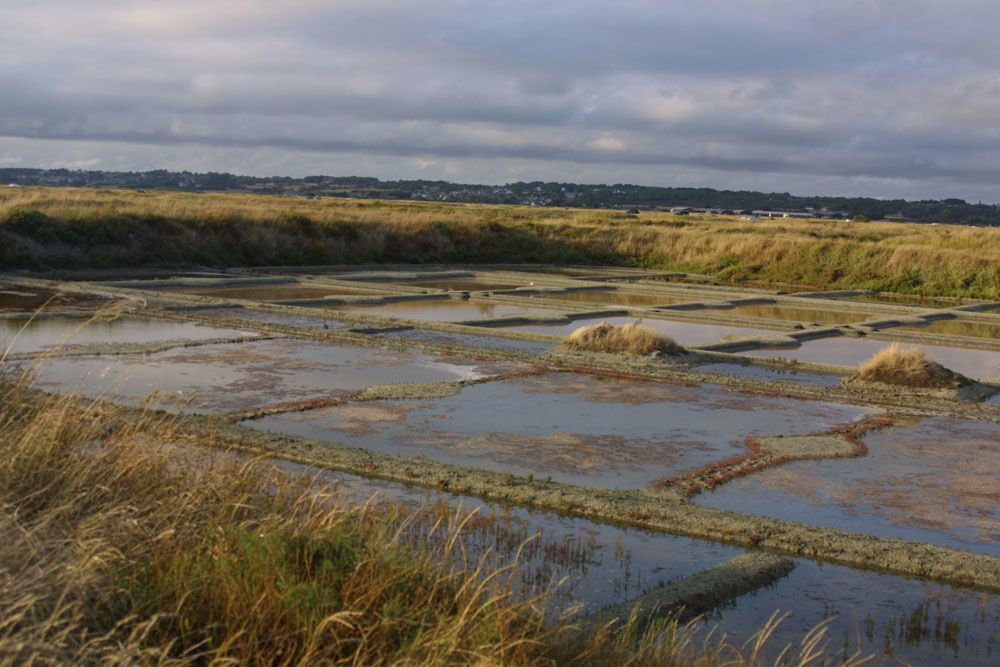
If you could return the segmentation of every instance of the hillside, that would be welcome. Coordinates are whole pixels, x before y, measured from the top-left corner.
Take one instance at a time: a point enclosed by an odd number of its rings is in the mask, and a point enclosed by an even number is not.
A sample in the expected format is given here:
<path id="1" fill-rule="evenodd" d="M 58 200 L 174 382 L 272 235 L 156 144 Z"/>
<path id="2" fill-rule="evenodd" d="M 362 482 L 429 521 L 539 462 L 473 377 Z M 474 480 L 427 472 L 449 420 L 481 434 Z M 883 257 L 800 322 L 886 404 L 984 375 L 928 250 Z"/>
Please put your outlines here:
<path id="1" fill-rule="evenodd" d="M 798 196 L 789 194 L 674 187 L 652 187 L 623 184 L 601 185 L 549 182 L 517 182 L 500 186 L 421 180 L 384 181 L 369 177 L 308 176 L 304 178 L 243 176 L 221 173 L 174 172 L 163 170 L 136 172 L 22 169 L 0 169 L 0 183 L 40 186 L 104 187 L 139 189 L 160 189 L 197 192 L 235 192 L 326 197 L 370 198 L 583 208 L 668 208 L 678 206 L 735 210 L 809 211 L 821 215 L 826 212 L 842 217 L 863 216 L 873 220 L 890 218 L 916 222 L 1000 226 L 1000 207 L 989 204 L 972 204 L 960 199 L 914 201 L 840 197 Z"/>

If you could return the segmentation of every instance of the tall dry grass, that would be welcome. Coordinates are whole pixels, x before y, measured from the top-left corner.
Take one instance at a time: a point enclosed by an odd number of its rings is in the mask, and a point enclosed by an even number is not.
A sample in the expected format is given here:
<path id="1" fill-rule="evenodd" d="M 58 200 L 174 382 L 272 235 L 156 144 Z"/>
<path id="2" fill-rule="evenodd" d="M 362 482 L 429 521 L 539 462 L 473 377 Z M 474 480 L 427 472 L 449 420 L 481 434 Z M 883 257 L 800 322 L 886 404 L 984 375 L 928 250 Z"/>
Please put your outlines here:
<path id="1" fill-rule="evenodd" d="M 637 220 L 614 211 L 331 199 L 317 201 L 277 196 L 118 191 L 62 188 L 23 188 L 0 191 L 0 265 L 16 268 L 72 268 L 165 265 L 253 265 L 405 262 L 533 262 L 607 264 L 708 273 L 734 283 L 761 281 L 825 288 L 860 288 L 912 294 L 1000 299 L 1000 229 L 957 226 L 777 219 L 750 222 L 727 217 L 645 214 Z"/>
<path id="2" fill-rule="evenodd" d="M 644 325 L 639 321 L 618 325 L 605 322 L 580 327 L 564 338 L 563 345 L 570 349 L 597 352 L 635 354 L 644 355 L 654 353 L 674 355 L 682 354 L 685 350 L 672 339 Z"/>
<path id="3" fill-rule="evenodd" d="M 21 386 L 4 386 L 0 395 L 0 598 L 0 662 L 82 664 L 109 662 L 247 664 L 457 664 L 534 664 L 548 635 L 537 600 L 514 595 L 505 570 L 485 571 L 483 562 L 455 566 L 460 525 L 422 549 L 401 539 L 407 518 L 376 504 L 345 504 L 316 486 L 275 474 L 271 468 L 240 458 L 204 460 L 173 444 L 183 440 L 170 423 L 152 415 L 137 422 L 100 407 L 66 399 L 39 398 Z"/>
<path id="4" fill-rule="evenodd" d="M 859 366 L 856 377 L 862 380 L 918 388 L 940 389 L 945 388 L 957 388 L 972 383 L 970 379 L 943 366 L 927 354 L 924 350 L 895 343 L 880 351 Z"/>
<path id="5" fill-rule="evenodd" d="M 630 666 L 649 665 L 667 667 L 812 667 L 826 666 L 857 667 L 870 663 L 873 657 L 857 651 L 846 651 L 834 657 L 829 651 L 828 623 L 821 623 L 809 630 L 797 645 L 787 645 L 777 651 L 773 650 L 773 635 L 787 616 L 776 612 L 764 621 L 762 627 L 743 643 L 735 644 L 725 635 L 698 632 L 699 619 L 683 624 L 672 618 L 658 620 L 638 633 L 635 613 L 619 630 L 611 627 L 598 631 L 594 637 L 581 638 L 579 645 L 583 650 L 573 655 L 573 660 L 596 666 L 617 665 Z"/>
<path id="6" fill-rule="evenodd" d="M 639 635 L 630 624 L 581 638 L 574 627 L 545 618 L 545 594 L 515 590 L 511 566 L 496 567 L 487 555 L 470 557 L 462 540 L 471 515 L 452 510 L 438 516 L 430 529 L 411 530 L 421 520 L 405 508 L 349 500 L 308 478 L 289 478 L 263 461 L 225 453 L 209 455 L 197 445 L 213 444 L 210 431 L 192 440 L 175 419 L 150 412 L 138 416 L 99 404 L 38 394 L 24 380 L 0 385 L 0 644 L 0 664 L 418 665 L 770 665 L 775 654 L 764 650 L 776 625 L 773 619 L 746 644 L 735 644 L 725 637 L 701 633 L 698 626 L 665 619 Z M 824 627 L 806 637 L 799 648 L 781 653 L 790 665 L 815 665 L 834 660 L 827 653 Z M 860 664 L 856 654 L 842 664 Z"/>

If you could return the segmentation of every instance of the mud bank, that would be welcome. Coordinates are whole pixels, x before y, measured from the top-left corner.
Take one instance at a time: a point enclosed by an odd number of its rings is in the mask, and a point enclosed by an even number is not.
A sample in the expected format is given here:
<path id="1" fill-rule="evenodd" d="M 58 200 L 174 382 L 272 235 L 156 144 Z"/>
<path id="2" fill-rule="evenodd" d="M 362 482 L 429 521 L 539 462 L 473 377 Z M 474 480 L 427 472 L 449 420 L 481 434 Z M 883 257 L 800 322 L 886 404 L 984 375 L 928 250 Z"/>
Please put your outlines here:
<path id="1" fill-rule="evenodd" d="M 620 625 L 634 618 L 636 631 L 640 632 L 656 619 L 679 614 L 681 620 L 692 618 L 765 586 L 772 585 L 791 572 L 795 565 L 793 560 L 764 553 L 748 553 L 731 559 L 720 565 L 697 573 L 679 581 L 670 583 L 643 593 L 636 599 L 603 609 L 588 617 L 584 624 L 584 632 L 593 632 L 610 624 Z"/>

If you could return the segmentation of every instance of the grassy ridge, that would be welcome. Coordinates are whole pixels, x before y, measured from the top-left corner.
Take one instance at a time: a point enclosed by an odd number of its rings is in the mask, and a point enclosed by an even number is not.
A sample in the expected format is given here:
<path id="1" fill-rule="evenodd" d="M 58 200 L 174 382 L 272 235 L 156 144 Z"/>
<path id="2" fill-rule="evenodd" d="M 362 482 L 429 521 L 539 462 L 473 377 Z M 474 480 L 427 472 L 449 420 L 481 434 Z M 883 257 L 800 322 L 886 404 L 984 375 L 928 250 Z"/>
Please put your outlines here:
<path id="1" fill-rule="evenodd" d="M 862 288 L 924 295 L 1000 299 L 1000 229 L 885 223 L 856 223 L 803 220 L 742 221 L 736 219 L 645 213 L 637 218 L 613 211 L 329 199 L 316 201 L 285 197 L 43 188 L 0 190 L 0 265 L 4 268 L 99 268 L 129 266 L 209 266 L 352 263 L 517 262 L 605 264 L 708 273 L 734 283 L 761 281 L 827 288 Z"/>

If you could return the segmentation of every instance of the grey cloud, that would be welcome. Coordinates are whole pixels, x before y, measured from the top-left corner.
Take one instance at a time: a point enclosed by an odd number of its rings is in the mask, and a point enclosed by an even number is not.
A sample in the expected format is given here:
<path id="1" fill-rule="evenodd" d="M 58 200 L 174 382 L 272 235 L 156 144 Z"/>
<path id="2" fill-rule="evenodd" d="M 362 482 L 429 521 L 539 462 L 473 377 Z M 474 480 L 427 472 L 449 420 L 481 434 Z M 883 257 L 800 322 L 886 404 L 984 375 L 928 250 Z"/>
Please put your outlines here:
<path id="1" fill-rule="evenodd" d="M 155 168 L 164 152 L 217 168 L 262 173 L 277 161 L 288 169 L 342 170 L 346 157 L 389 171 L 374 174 L 387 177 L 438 168 L 497 183 L 523 172 L 558 180 L 581 180 L 586 174 L 616 173 L 616 180 L 651 183 L 668 176 L 726 187 L 750 183 L 798 182 L 833 191 L 944 196 L 959 190 L 998 200 L 991 187 L 1000 179 L 1000 46 L 989 34 L 1000 19 L 1000 6 L 981 0 L 959 0 L 946 6 L 926 0 L 775 0 L 659 2 L 628 0 L 619 3 L 407 0 L 388 2 L 297 0 L 282 2 L 104 2 L 97 8 L 59 0 L 7 3 L 0 13 L 0 158 L 31 161 L 9 148 L 43 141 L 49 156 L 58 141 L 74 159 L 116 164 L 126 152 L 136 168 Z M 256 167 L 248 155 L 269 154 L 269 164 Z M 79 159 L 74 142 L 91 152 Z"/>

